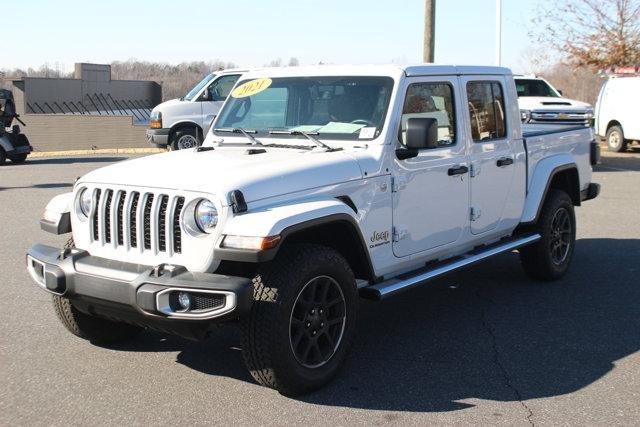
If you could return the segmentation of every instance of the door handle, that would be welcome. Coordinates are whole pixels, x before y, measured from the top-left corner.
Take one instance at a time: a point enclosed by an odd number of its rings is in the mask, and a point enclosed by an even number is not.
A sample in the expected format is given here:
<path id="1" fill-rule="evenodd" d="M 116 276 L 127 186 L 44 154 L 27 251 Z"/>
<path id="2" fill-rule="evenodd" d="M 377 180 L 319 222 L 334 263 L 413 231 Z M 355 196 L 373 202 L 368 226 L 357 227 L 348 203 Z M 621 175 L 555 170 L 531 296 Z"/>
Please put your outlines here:
<path id="1" fill-rule="evenodd" d="M 448 175 L 450 176 L 461 175 L 467 173 L 470 169 L 466 166 L 458 166 L 448 169 Z"/>
<path id="2" fill-rule="evenodd" d="M 514 163 L 513 159 L 508 157 L 504 157 L 499 159 L 498 159 L 496 163 L 498 167 L 501 167 L 511 165 Z"/>

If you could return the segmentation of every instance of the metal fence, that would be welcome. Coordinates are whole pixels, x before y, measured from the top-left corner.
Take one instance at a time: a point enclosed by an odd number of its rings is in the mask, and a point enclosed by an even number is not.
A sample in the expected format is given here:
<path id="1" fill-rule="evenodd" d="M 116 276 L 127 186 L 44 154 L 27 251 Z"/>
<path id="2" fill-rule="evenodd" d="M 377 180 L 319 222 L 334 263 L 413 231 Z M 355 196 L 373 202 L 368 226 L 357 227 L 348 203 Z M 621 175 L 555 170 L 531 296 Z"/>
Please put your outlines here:
<path id="1" fill-rule="evenodd" d="M 59 101 L 26 103 L 27 113 L 38 114 L 90 115 L 111 116 L 131 116 L 135 124 L 147 124 L 153 107 L 152 103 L 149 99 L 140 100 L 124 99 L 116 100 L 110 94 L 98 93 L 92 94 L 85 94 L 84 99 L 76 101 Z"/>

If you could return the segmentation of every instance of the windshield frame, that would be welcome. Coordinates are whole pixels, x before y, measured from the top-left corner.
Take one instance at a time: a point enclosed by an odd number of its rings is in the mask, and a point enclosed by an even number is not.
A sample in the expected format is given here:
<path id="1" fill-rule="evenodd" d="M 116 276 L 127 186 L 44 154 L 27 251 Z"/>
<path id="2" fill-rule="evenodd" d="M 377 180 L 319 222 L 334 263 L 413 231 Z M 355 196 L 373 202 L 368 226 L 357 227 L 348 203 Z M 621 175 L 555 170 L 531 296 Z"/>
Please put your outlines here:
<path id="1" fill-rule="evenodd" d="M 387 75 L 373 75 L 347 74 L 341 75 L 325 74 L 319 75 L 299 75 L 267 77 L 274 81 L 288 79 L 292 79 L 311 80 L 316 79 L 320 80 L 324 79 L 339 80 L 362 79 L 366 80 L 379 79 L 381 88 L 385 86 L 388 90 L 383 108 L 384 110 L 380 117 L 379 121 L 376 125 L 374 134 L 370 137 L 360 137 L 359 130 L 349 133 L 337 133 L 305 131 L 321 141 L 359 142 L 375 140 L 384 134 L 385 129 L 388 124 L 387 120 L 391 112 L 392 102 L 398 81 L 391 76 Z M 266 139 L 277 139 L 281 138 L 294 139 L 305 139 L 300 134 L 270 133 L 275 130 L 292 130 L 271 128 L 257 129 L 248 126 L 245 130 L 256 131 L 254 134 L 257 138 Z M 219 112 L 211 128 L 209 133 L 219 138 L 229 136 L 229 133 L 216 132 L 215 128 L 225 128 L 222 124 L 221 120 L 226 119 L 226 111 L 231 108 L 232 100 L 237 99 L 229 95 L 225 103 Z M 236 84 L 236 88 L 243 84 L 263 77 L 252 76 L 248 77 L 242 76 Z"/>
<path id="2" fill-rule="evenodd" d="M 214 73 L 209 73 L 188 92 L 181 100 L 187 101 L 191 101 L 197 98 L 200 92 L 210 84 L 215 79 L 217 75 Z"/>
<path id="3" fill-rule="evenodd" d="M 522 77 L 517 77 L 513 79 L 516 86 L 516 93 L 517 91 L 518 81 L 527 81 L 523 84 L 529 84 L 529 82 L 539 82 L 545 85 L 549 90 L 550 95 L 542 96 L 543 97 L 561 98 L 562 96 L 550 83 L 545 80 L 540 78 Z M 518 95 L 518 97 L 542 97 L 539 95 Z"/>

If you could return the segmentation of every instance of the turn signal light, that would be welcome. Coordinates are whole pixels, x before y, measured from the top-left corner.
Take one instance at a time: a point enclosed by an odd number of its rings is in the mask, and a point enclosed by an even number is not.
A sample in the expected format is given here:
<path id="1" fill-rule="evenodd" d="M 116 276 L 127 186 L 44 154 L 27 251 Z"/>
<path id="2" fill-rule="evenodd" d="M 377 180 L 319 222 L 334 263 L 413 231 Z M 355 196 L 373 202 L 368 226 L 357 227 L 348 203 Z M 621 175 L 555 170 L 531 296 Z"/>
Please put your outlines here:
<path id="1" fill-rule="evenodd" d="M 153 121 L 149 123 L 149 127 L 155 129 L 163 128 L 162 127 L 162 123 L 159 121 Z"/>
<path id="2" fill-rule="evenodd" d="M 265 250 L 273 248 L 277 246 L 281 239 L 280 235 L 261 237 L 242 236 L 226 235 L 222 242 L 221 247 L 234 249 L 257 250 Z"/>

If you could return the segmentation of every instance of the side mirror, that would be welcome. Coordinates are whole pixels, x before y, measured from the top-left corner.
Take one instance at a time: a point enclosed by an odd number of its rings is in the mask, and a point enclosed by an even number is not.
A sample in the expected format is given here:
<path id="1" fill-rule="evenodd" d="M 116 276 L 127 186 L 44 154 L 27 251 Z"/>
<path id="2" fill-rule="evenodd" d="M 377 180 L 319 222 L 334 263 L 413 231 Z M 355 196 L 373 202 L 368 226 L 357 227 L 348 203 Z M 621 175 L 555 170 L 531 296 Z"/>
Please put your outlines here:
<path id="1" fill-rule="evenodd" d="M 558 89 L 557 91 L 562 97 L 563 95 L 563 91 Z"/>
<path id="2" fill-rule="evenodd" d="M 408 149 L 430 149 L 438 147 L 438 124 L 436 119 L 432 118 L 410 118 L 407 120 L 406 137 L 406 145 Z"/>

